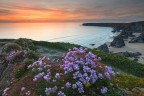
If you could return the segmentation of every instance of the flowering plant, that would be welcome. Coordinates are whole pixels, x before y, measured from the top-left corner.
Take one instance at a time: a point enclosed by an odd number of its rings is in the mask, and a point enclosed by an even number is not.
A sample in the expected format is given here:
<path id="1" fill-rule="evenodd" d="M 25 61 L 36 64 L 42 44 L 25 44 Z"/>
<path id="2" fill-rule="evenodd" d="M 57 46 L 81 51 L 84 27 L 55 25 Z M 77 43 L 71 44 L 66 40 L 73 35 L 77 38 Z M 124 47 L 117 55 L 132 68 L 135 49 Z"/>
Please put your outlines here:
<path id="1" fill-rule="evenodd" d="M 77 96 L 81 95 L 90 96 L 102 94 L 106 94 L 112 84 L 110 82 L 112 76 L 115 76 L 115 72 L 113 71 L 111 67 L 102 65 L 98 62 L 102 59 L 99 57 L 98 57 L 92 53 L 87 51 L 87 49 L 79 48 L 72 48 L 74 49 L 69 49 L 69 52 L 66 53 L 63 58 L 63 64 L 57 65 L 53 65 L 48 62 L 45 57 L 39 59 L 39 60 L 28 66 L 29 70 L 31 68 L 33 72 L 34 72 L 38 73 L 34 76 L 33 80 L 34 82 L 38 82 L 39 79 L 46 83 L 45 88 L 45 94 L 47 95 L 54 96 L 52 95 L 63 96 Z"/>

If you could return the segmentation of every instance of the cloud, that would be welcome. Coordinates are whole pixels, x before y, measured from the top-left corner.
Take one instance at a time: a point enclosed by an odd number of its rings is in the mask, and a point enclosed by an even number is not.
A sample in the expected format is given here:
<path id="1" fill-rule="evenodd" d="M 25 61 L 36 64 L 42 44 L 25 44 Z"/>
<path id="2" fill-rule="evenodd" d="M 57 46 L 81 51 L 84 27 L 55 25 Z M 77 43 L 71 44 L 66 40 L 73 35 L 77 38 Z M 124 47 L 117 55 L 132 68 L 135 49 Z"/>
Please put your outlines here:
<path id="1" fill-rule="evenodd" d="M 142 0 L 20 0 L 13 0 L 6 2 L 5 0 L 1 0 L 0 3 L 0 16 L 17 15 L 17 17 L 19 16 L 25 19 L 27 19 L 25 18 L 31 19 L 33 15 L 33 18 L 40 18 L 38 17 L 44 18 L 50 20 L 54 20 L 54 19 L 58 20 L 58 16 L 60 20 L 68 21 L 69 19 L 69 21 L 74 20 L 72 21 L 81 20 L 79 21 L 95 20 L 117 20 L 115 19 L 124 20 L 131 18 L 132 19 L 144 19 L 144 1 Z M 51 19 L 50 17 L 51 15 Z M 65 16 L 65 20 L 64 19 Z"/>
<path id="2" fill-rule="evenodd" d="M 0 15 L 3 16 L 13 15 L 17 13 L 15 12 L 10 10 L 4 9 L 0 9 Z"/>

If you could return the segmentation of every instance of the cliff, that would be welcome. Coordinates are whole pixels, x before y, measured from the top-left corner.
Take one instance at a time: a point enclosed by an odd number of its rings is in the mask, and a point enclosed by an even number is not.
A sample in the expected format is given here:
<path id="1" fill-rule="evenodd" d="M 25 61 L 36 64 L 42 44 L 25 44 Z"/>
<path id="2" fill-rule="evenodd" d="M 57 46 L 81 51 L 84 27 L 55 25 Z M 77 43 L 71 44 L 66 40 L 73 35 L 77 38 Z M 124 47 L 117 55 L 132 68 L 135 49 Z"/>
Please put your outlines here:
<path id="1" fill-rule="evenodd" d="M 128 30 L 134 32 L 144 32 L 144 21 L 138 21 L 140 22 L 136 22 L 124 23 L 84 23 L 81 25 L 86 26 L 95 26 L 108 27 L 113 27 L 114 31 L 124 30 Z"/>

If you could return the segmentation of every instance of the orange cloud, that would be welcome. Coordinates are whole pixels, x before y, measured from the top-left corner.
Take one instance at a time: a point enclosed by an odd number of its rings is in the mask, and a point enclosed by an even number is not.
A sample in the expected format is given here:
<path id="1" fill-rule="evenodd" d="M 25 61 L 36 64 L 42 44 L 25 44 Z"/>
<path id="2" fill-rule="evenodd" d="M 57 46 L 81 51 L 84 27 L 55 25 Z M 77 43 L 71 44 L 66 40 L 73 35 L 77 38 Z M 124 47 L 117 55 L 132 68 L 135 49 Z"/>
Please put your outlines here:
<path id="1" fill-rule="evenodd" d="M 43 8 L 34 6 L 28 7 L 30 6 L 5 6 L 4 9 L 0 9 L 0 11 L 3 11 L 3 15 L 0 14 L 0 21 L 69 21 L 76 20 L 87 19 L 96 18 L 96 17 L 88 15 L 82 12 L 80 12 L 77 10 L 56 9 L 48 8 Z"/>

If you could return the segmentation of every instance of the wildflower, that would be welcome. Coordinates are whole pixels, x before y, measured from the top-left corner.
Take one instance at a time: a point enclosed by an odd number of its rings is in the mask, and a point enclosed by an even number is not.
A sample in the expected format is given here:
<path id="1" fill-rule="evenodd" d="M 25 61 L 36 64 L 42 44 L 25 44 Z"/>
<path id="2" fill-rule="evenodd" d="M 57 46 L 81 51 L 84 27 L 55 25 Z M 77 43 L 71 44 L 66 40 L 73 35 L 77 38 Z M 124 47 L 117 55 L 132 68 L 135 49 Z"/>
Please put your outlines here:
<path id="1" fill-rule="evenodd" d="M 26 96 L 30 96 L 31 92 L 32 91 L 27 91 L 26 94 Z"/>
<path id="2" fill-rule="evenodd" d="M 72 86 L 73 89 L 76 89 L 77 87 L 76 83 L 75 85 L 74 83 Z"/>
<path id="3" fill-rule="evenodd" d="M 23 87 L 21 88 L 21 92 L 25 91 L 26 89 L 27 88 Z"/>
<path id="4" fill-rule="evenodd" d="M 84 93 L 84 91 L 83 87 L 79 88 L 78 89 L 79 93 Z"/>
<path id="5" fill-rule="evenodd" d="M 59 91 L 58 94 L 58 96 L 67 96 L 61 91 Z"/>
<path id="6" fill-rule="evenodd" d="M 58 73 L 56 73 L 55 78 L 58 78 L 56 79 L 60 78 L 60 74 Z"/>
<path id="7" fill-rule="evenodd" d="M 70 88 L 71 87 L 71 83 L 67 82 L 66 84 L 66 88 Z"/>
<path id="8" fill-rule="evenodd" d="M 105 94 L 107 91 L 107 87 L 102 87 L 102 89 L 100 90 L 102 94 Z"/>
<path id="9" fill-rule="evenodd" d="M 46 95 L 51 95 L 49 94 L 53 91 L 52 90 L 51 88 L 46 88 L 45 91 Z"/>

